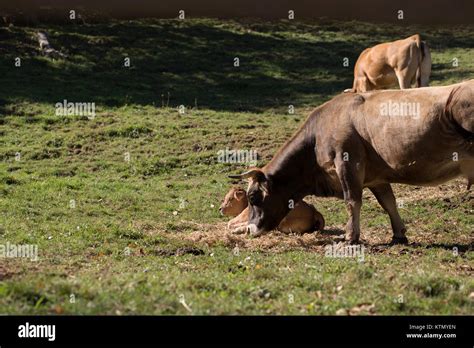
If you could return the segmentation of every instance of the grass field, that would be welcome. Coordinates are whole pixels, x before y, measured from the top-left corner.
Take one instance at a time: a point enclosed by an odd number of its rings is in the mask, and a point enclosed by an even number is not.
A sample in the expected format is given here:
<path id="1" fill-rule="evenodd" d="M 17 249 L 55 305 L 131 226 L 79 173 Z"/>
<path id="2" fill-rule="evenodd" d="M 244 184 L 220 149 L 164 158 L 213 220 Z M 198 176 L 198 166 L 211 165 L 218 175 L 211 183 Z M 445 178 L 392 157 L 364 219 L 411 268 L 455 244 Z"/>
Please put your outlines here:
<path id="1" fill-rule="evenodd" d="M 325 256 L 325 247 L 340 240 L 347 217 L 342 200 L 308 198 L 326 218 L 325 232 L 300 236 L 273 232 L 260 238 L 230 235 L 225 231 L 226 218 L 219 216 L 218 205 L 232 183 L 226 175 L 244 170 L 245 165 L 217 163 L 217 151 L 225 149 L 257 149 L 260 164 L 266 163 L 312 109 L 352 85 L 352 67 L 359 53 L 367 46 L 419 32 L 431 48 L 433 62 L 432 85 L 448 84 L 474 77 L 474 26 L 444 27 L 411 27 L 351 22 L 290 22 L 224 21 L 198 19 L 179 22 L 174 20 L 113 21 L 103 24 L 0 28 L 0 244 L 38 244 L 39 260 L 0 258 L 0 313 L 19 314 L 474 314 L 473 195 L 461 179 L 431 188 L 394 185 L 411 244 L 407 246 L 387 246 L 391 238 L 390 221 L 369 191 L 364 192 L 361 232 L 366 254 L 362 263 L 353 258 L 333 258 Z M 76 102 L 96 102 L 96 116 L 55 116 L 55 103 L 65 100 Z M 34 33 L 39 29 L 48 31 L 52 45 L 68 55 L 67 59 L 54 61 L 38 54 Z M 131 68 L 123 67 L 124 57 L 130 57 Z M 22 57 L 20 68 L 14 66 L 15 57 Z M 295 105 L 295 114 L 288 114 L 288 105 Z M 343 57 L 349 58 L 350 67 L 343 67 Z M 178 112 L 178 105 L 187 107 L 183 115 Z M 234 67 L 234 57 L 240 58 L 240 67 Z"/>

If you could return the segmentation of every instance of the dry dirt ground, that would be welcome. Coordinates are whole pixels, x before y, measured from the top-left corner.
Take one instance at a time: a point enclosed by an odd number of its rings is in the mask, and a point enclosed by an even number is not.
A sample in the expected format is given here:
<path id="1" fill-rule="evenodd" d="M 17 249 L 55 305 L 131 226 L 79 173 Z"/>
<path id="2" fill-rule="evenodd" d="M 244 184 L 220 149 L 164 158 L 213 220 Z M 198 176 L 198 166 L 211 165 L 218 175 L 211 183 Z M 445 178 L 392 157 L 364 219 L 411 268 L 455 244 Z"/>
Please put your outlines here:
<path id="1" fill-rule="evenodd" d="M 212 246 L 221 245 L 231 248 L 278 252 L 293 250 L 303 250 L 324 253 L 324 246 L 329 244 L 342 242 L 344 234 L 344 224 L 327 225 L 324 231 L 304 234 L 285 234 L 278 231 L 273 231 L 260 237 L 254 238 L 244 234 L 237 235 L 228 231 L 225 222 L 214 224 L 197 223 L 190 221 L 180 221 L 190 226 L 195 226 L 195 230 L 185 234 L 174 235 L 174 238 L 182 239 L 201 245 Z M 389 224 L 383 229 L 365 226 L 362 233 L 362 244 L 372 252 L 376 253 L 380 252 L 397 254 L 409 247 L 424 247 L 428 248 L 432 245 L 444 246 L 439 239 L 440 235 L 424 228 L 423 224 L 414 221 L 406 226 L 411 231 L 417 231 L 409 234 L 409 242 L 408 246 L 393 247 L 388 244 L 391 237 L 391 230 Z M 403 202 L 399 209 L 403 211 L 403 205 L 415 204 L 420 200 L 435 200 L 450 203 L 451 197 L 457 194 L 466 195 L 460 200 L 468 205 L 467 214 L 474 215 L 474 195 L 472 191 L 466 191 L 466 183 L 461 179 L 456 180 L 436 187 L 417 187 L 402 185 L 394 185 L 394 190 L 398 203 Z M 470 234 L 458 236 L 454 244 L 459 245 L 460 252 L 473 251 L 474 231 Z M 364 194 L 364 202 L 377 205 L 375 198 L 366 190 Z M 310 197 L 305 200 L 318 206 L 319 198 Z M 337 202 L 337 199 L 326 198 L 323 200 Z M 445 248 L 450 248 L 450 244 L 444 244 Z M 386 214 L 381 209 L 379 214 Z M 445 230 L 449 230 L 448 222 Z M 331 211 L 327 210 L 325 215 Z"/>

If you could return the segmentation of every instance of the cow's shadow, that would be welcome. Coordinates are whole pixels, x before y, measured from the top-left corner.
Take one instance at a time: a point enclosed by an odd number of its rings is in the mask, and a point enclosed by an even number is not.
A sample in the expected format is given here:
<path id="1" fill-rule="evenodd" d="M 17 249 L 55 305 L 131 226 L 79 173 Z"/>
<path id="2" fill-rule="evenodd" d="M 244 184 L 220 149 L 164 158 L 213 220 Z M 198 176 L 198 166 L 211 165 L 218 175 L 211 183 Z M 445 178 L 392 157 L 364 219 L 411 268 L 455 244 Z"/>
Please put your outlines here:
<path id="1" fill-rule="evenodd" d="M 463 253 L 474 250 L 474 242 L 469 243 L 465 244 L 453 243 L 446 243 L 424 244 L 416 242 L 413 242 L 403 246 L 411 249 L 441 249 Z M 395 246 L 389 242 L 387 243 L 379 243 L 371 245 L 374 249 L 384 249 L 389 248 Z"/>
<path id="2" fill-rule="evenodd" d="M 341 229 L 335 228 L 326 228 L 322 231 L 319 231 L 318 233 L 323 236 L 340 236 L 345 234 L 345 231 Z"/>
<path id="3" fill-rule="evenodd" d="M 442 249 L 460 253 L 463 253 L 474 250 L 474 241 L 472 242 L 463 244 L 461 243 L 445 243 L 425 244 L 417 242 L 412 242 L 402 246 L 409 249 L 417 250 L 422 249 Z M 344 241 L 345 230 L 337 228 L 327 228 L 322 231 L 318 231 L 318 235 L 325 237 L 341 237 L 341 239 L 334 238 L 330 242 L 328 239 L 327 244 L 340 241 Z M 396 245 L 390 242 L 379 243 L 373 244 L 368 241 L 361 239 L 360 241 L 361 245 L 363 245 L 372 249 L 375 251 L 381 251 L 390 249 Z"/>

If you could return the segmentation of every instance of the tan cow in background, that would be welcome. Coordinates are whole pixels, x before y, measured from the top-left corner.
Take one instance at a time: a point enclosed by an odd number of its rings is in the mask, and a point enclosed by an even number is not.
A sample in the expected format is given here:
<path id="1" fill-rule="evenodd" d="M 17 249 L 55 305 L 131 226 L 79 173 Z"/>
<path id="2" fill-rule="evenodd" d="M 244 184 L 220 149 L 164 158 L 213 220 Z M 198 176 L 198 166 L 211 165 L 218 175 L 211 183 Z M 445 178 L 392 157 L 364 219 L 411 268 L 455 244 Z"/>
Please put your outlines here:
<path id="1" fill-rule="evenodd" d="M 424 87 L 428 86 L 431 69 L 431 57 L 429 49 L 425 42 L 421 41 L 420 35 L 416 34 L 405 39 L 379 44 L 373 47 L 365 49 L 360 55 L 356 63 L 354 70 L 354 81 L 352 89 L 345 90 L 345 92 L 364 92 L 372 90 L 390 88 L 394 87 L 398 85 L 401 89 L 407 89 L 416 83 L 416 87 Z"/>

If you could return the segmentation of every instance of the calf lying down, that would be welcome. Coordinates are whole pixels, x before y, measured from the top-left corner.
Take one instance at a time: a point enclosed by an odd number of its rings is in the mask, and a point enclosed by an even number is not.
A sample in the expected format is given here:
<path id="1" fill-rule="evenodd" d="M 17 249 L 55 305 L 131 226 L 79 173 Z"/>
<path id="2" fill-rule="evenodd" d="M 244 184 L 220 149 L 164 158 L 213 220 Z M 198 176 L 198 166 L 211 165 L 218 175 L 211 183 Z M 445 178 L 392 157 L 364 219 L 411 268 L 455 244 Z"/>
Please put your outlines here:
<path id="1" fill-rule="evenodd" d="M 322 215 L 312 205 L 308 204 L 303 201 L 299 201 L 295 205 L 277 227 L 278 230 L 284 233 L 310 233 L 314 231 L 323 230 L 325 225 L 325 221 Z M 219 210 L 223 215 L 235 217 L 229 221 L 227 228 L 234 233 L 243 233 L 247 232 L 247 228 L 249 217 L 247 194 L 244 189 L 237 187 L 233 187 L 226 195 L 222 204 Z"/>

